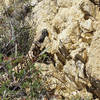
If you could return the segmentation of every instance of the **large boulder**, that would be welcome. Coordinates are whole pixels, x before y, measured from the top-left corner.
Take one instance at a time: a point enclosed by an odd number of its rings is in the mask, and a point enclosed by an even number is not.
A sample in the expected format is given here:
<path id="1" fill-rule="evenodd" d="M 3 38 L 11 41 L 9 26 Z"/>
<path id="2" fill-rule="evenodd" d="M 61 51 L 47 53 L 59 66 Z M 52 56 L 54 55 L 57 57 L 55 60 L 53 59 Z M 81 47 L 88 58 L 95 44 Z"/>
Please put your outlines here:
<path id="1" fill-rule="evenodd" d="M 86 67 L 87 75 L 92 85 L 92 90 L 100 99 L 100 35 L 98 34 L 96 35 L 95 35 L 90 47 L 88 57 L 89 55 L 89 59 Z M 99 31 L 98 33 L 100 33 Z"/>

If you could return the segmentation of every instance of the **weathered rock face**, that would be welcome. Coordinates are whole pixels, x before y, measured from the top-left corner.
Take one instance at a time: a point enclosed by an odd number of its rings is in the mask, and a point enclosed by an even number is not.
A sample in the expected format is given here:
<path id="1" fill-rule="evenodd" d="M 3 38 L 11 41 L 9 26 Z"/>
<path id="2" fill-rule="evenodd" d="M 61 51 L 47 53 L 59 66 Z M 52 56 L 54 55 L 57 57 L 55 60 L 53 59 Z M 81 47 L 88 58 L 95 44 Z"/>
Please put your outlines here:
<path id="1" fill-rule="evenodd" d="M 36 32 L 36 37 L 39 36 L 40 33 L 42 29 L 46 28 L 49 32 L 49 38 L 46 39 L 43 44 L 43 47 L 50 48 L 46 51 L 54 55 L 55 65 L 55 67 L 53 64 L 49 65 L 45 65 L 40 64 L 42 67 L 43 71 L 43 76 L 46 80 L 46 85 L 48 90 L 52 90 L 55 89 L 55 94 L 63 95 L 66 98 L 74 94 L 72 93 L 75 92 L 77 96 L 77 93 L 76 91 L 83 91 L 84 88 L 85 90 L 86 85 L 89 86 L 90 82 L 86 79 L 85 66 L 86 68 L 87 56 L 88 49 L 91 43 L 94 31 L 93 24 L 95 20 L 95 8 L 94 4 L 87 0 L 83 1 L 84 0 L 74 0 L 76 1 L 70 0 L 55 0 L 57 1 L 49 0 L 43 0 L 37 4 L 33 9 L 33 14 L 30 20 L 30 22 L 28 18 L 25 20 L 28 20 L 31 26 L 33 21 Z M 86 91 L 86 95 L 89 96 L 90 94 L 89 95 Z M 92 97 L 91 95 L 90 98 Z"/>
<path id="2" fill-rule="evenodd" d="M 100 88 L 99 83 L 93 83 L 94 81 L 99 80 L 100 80 L 99 75 L 100 74 L 99 69 L 99 57 L 99 39 L 95 40 L 93 39 L 94 37 L 95 31 L 99 30 L 98 26 L 99 14 L 98 6 L 97 6 L 92 2 L 89 0 L 54 0 L 42 0 L 41 2 L 37 3 L 37 4 L 33 9 L 33 14 L 30 19 L 26 18 L 29 22 L 31 26 L 33 21 L 34 22 L 34 26 L 33 26 L 36 31 L 36 37 L 39 35 L 41 30 L 45 28 L 49 31 L 49 38 L 46 39 L 43 44 L 43 47 L 50 48 L 46 51 L 54 55 L 55 65 L 51 64 L 52 65 L 43 65 L 43 67 L 41 63 L 39 64 L 41 65 L 43 70 L 45 69 L 47 71 L 43 71 L 43 77 L 47 80 L 45 81 L 48 90 L 52 90 L 55 89 L 55 93 L 53 94 L 57 94 L 62 95 L 67 98 L 72 96 L 74 91 L 76 94 L 74 95 L 77 95 L 77 90 L 81 95 L 86 87 L 86 86 L 90 87 L 90 83 L 95 86 L 99 88 Z M 99 92 L 100 90 L 96 89 L 95 91 L 96 91 L 97 96 L 99 96 Z M 84 92 L 87 93 L 84 95 L 90 96 L 91 99 L 92 97 L 88 92 Z M 91 78 L 87 79 L 87 75 L 92 78 L 95 79 L 93 82 Z M 95 63 L 95 58 L 97 59 Z M 89 57 L 89 62 L 88 59 L 88 55 Z M 88 60 L 88 64 L 86 64 L 87 62 Z M 97 50 L 94 49 L 97 48 Z M 91 43 L 92 40 L 92 45 Z"/>
<path id="3" fill-rule="evenodd" d="M 25 18 L 25 22 L 28 22 L 29 26 L 31 26 L 34 31 L 35 35 L 35 39 L 38 38 L 38 37 L 43 29 L 47 29 L 49 33 L 49 34 L 48 38 L 46 38 L 43 44 L 41 49 L 45 47 L 47 52 L 53 55 L 54 57 L 55 64 L 52 63 L 48 65 L 46 64 L 41 63 L 37 63 L 36 66 L 41 66 L 42 74 L 42 79 L 43 77 L 45 83 L 45 87 L 50 91 L 51 90 L 55 90 L 54 94 L 57 95 L 61 95 L 68 99 L 72 100 L 73 97 L 78 95 L 79 96 L 85 99 L 84 96 L 88 97 L 93 100 L 92 95 L 92 94 L 87 91 L 86 88 L 91 86 L 95 87 L 95 92 L 94 92 L 99 98 L 100 90 L 100 64 L 99 59 L 100 61 L 100 56 L 99 51 L 100 53 L 100 47 L 99 42 L 100 42 L 99 33 L 100 25 L 99 27 L 100 21 L 99 23 L 100 17 L 100 12 L 97 4 L 93 3 L 99 0 L 31 0 L 31 5 L 35 5 L 32 9 L 31 15 L 27 15 Z M 84 94 L 85 96 L 81 95 Z"/>
<path id="4" fill-rule="evenodd" d="M 86 67 L 88 78 L 89 76 L 89 81 L 90 79 L 92 86 L 93 84 L 94 89 L 94 93 L 96 93 L 99 97 L 100 99 L 100 53 L 99 55 L 100 51 L 100 33 L 98 32 L 99 33 L 94 36 L 96 37 L 94 37 L 89 50 L 89 60 Z"/>

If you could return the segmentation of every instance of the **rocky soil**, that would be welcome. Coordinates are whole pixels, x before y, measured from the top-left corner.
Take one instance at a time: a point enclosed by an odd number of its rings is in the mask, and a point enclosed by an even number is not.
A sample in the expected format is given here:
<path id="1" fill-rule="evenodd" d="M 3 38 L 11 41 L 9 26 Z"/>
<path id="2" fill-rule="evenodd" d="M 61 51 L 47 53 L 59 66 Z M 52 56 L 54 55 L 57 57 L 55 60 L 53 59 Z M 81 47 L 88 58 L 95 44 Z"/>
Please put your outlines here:
<path id="1" fill-rule="evenodd" d="M 99 35 L 100 29 L 100 15 L 99 0 L 31 0 L 26 2 L 32 6 L 32 10 L 27 14 L 22 15 L 21 19 L 20 24 L 24 22 L 29 25 L 32 29 L 32 30 L 31 34 L 29 34 L 31 41 L 35 41 L 40 35 L 40 34 L 43 29 L 47 29 L 49 33 L 49 35 L 42 44 L 42 45 L 41 49 L 45 47 L 46 52 L 53 56 L 53 61 L 48 64 L 40 62 L 35 63 L 38 69 L 41 69 L 41 76 L 45 84 L 45 86 L 48 92 L 48 98 L 51 100 L 99 100 L 100 96 L 100 43 L 100 33 Z M 13 19 L 17 19 L 17 15 L 18 14 L 13 11 L 11 11 L 9 16 L 13 21 Z M 11 5 L 11 1 L 9 0 L 4 0 L 6 1 L 4 3 L 6 7 L 10 7 Z M 18 1 L 17 3 L 21 6 L 20 0 L 16 0 Z M 2 5 L 0 11 L 2 11 L 3 7 Z M 43 98 L 45 98 L 46 94 L 45 95 L 44 93 Z M 52 94 L 49 93 L 53 90 Z M 20 11 L 19 10 L 19 15 L 23 12 L 20 13 Z M 26 11 L 22 11 L 25 13 L 27 13 Z M 0 1 L 1 2 L 3 3 L 3 1 Z"/>

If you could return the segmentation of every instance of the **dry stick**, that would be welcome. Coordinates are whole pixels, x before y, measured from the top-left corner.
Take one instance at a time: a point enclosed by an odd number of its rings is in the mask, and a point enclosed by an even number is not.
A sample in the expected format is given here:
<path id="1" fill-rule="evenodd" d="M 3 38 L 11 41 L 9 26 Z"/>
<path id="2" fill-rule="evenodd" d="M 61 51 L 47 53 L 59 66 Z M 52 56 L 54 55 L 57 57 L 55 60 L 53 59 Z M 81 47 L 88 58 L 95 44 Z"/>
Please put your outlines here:
<path id="1" fill-rule="evenodd" d="M 15 58 L 16 58 L 18 53 L 17 52 L 17 43 L 15 43 Z"/>
<path id="2" fill-rule="evenodd" d="M 14 32 L 15 34 L 14 28 L 12 24 L 12 22 L 9 17 L 8 21 L 9 19 L 9 23 L 11 30 L 11 40 L 7 43 L 5 47 L 6 47 L 11 43 L 9 42 L 15 41 L 15 37 L 16 39 Z"/>
<path id="3" fill-rule="evenodd" d="M 15 34 L 14 34 L 15 32 L 14 28 L 12 24 L 12 20 L 10 20 L 11 31 L 12 35 L 12 40 L 15 40 Z M 17 57 L 17 43 L 15 41 L 15 57 Z"/>

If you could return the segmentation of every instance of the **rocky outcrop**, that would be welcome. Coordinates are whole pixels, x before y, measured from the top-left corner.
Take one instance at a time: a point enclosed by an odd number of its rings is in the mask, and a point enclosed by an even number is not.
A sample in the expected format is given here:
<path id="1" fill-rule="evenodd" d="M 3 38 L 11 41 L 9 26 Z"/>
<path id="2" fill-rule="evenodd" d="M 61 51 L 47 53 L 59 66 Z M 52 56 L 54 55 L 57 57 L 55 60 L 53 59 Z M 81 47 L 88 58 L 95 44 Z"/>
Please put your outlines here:
<path id="1" fill-rule="evenodd" d="M 78 95 L 76 91 L 78 91 L 80 95 L 82 91 L 86 91 L 86 86 L 90 86 L 90 82 L 89 81 L 86 77 L 86 71 L 85 71 L 87 59 L 88 59 L 88 55 L 87 57 L 89 47 L 90 47 L 93 36 L 95 30 L 93 24 L 95 21 L 95 10 L 96 8 L 92 2 L 88 0 L 82 1 L 84 0 L 78 0 L 74 1 L 70 0 L 57 0 L 55 1 L 51 0 L 45 1 L 47 0 L 44 0 L 40 2 L 33 8 L 33 14 L 30 20 L 27 18 L 25 19 L 29 21 L 29 22 L 31 26 L 33 21 L 34 23 L 34 27 L 36 31 L 36 37 L 38 37 L 41 30 L 45 28 L 48 30 L 49 34 L 49 38 L 46 38 L 41 48 L 45 47 L 50 54 L 54 55 L 55 64 L 45 65 L 40 64 L 42 66 L 43 72 L 42 71 L 43 76 L 42 77 L 47 81 L 45 81 L 47 89 L 48 90 L 55 90 L 54 94 L 58 95 L 58 94 L 63 96 L 66 98 L 71 97 L 71 95 L 74 96 L 73 94 L 75 91 L 75 95 Z M 89 96 L 88 92 L 86 92 L 87 97 Z M 92 98 L 92 95 L 89 97 Z M 79 96 L 82 97 L 81 95 Z"/>
<path id="2" fill-rule="evenodd" d="M 100 42 L 99 35 L 99 26 L 100 14 L 98 5 L 93 2 L 97 1 L 99 0 L 31 0 L 29 4 L 34 5 L 34 6 L 30 15 L 26 15 L 24 21 L 27 22 L 29 26 L 31 26 L 34 31 L 32 31 L 32 35 L 33 33 L 36 40 L 40 35 L 41 31 L 45 29 L 48 31 L 48 36 L 44 41 L 42 45 L 41 50 L 43 50 L 48 53 L 54 57 L 52 62 L 48 64 L 40 63 L 36 63 L 35 66 L 39 69 L 41 69 L 41 76 L 45 84 L 46 89 L 50 92 L 50 91 L 54 90 L 53 95 L 59 95 L 63 97 L 67 100 L 68 99 L 72 100 L 73 97 L 77 97 L 77 96 L 83 99 L 93 99 L 94 94 L 100 98 L 99 93 L 100 95 L 100 85 L 99 87 L 100 81 L 99 73 L 100 75 L 99 67 L 100 63 L 99 62 L 100 58 L 99 53 L 100 49 L 99 42 Z M 87 91 L 91 91 L 93 93 L 91 93 Z"/>
<path id="3" fill-rule="evenodd" d="M 31 26 L 33 21 L 34 23 L 34 27 L 36 31 L 36 37 L 38 37 L 41 30 L 45 28 L 48 30 L 49 34 L 49 38 L 48 39 L 47 37 L 42 46 L 42 48 L 45 47 L 50 54 L 54 55 L 55 64 L 45 65 L 40 64 L 42 67 L 43 71 L 43 77 L 46 81 L 45 82 L 48 90 L 52 90 L 55 89 L 55 90 L 54 94 L 61 95 L 65 97 L 66 98 L 71 97 L 72 94 L 74 97 L 73 92 L 75 92 L 77 96 L 77 91 L 81 94 L 82 91 L 87 87 L 91 87 L 91 85 L 93 85 L 99 88 L 99 82 L 97 85 L 93 84 L 90 78 L 88 80 L 87 75 L 92 78 L 98 80 L 99 80 L 99 72 L 97 64 L 95 62 L 94 58 L 95 57 L 98 57 L 97 63 L 98 61 L 99 63 L 99 56 L 98 56 L 99 52 L 99 45 L 95 42 L 99 40 L 97 40 L 93 42 L 94 35 L 96 30 L 97 30 L 97 23 L 99 19 L 98 15 L 99 9 L 98 11 L 99 7 L 89 0 L 74 0 L 76 1 L 70 0 L 54 0 L 56 1 L 51 0 L 45 1 L 47 0 L 43 0 L 37 4 L 33 9 L 33 15 L 32 15 L 30 20 L 27 18 L 25 19 L 29 21 L 29 22 Z M 99 95 L 98 88 L 94 91 L 98 92 L 97 94 L 96 92 L 97 97 Z M 93 51 L 95 56 L 94 57 L 90 55 L 92 55 L 92 47 L 94 51 Z M 96 52 L 94 46 L 96 47 L 97 44 L 97 50 Z M 86 92 L 87 97 L 89 96 L 88 93 L 90 92 Z M 90 62 L 94 60 L 92 63 Z M 90 47 L 90 52 L 89 50 Z M 89 57 L 89 61 L 88 60 Z"/>
<path id="4" fill-rule="evenodd" d="M 100 44 L 99 46 L 100 42 L 100 35 L 98 30 L 98 34 L 95 35 L 91 44 L 89 51 L 89 58 L 86 68 L 88 77 L 92 85 L 93 89 L 92 91 L 97 95 L 98 95 L 100 99 L 100 54 L 99 56 L 100 50 Z"/>

